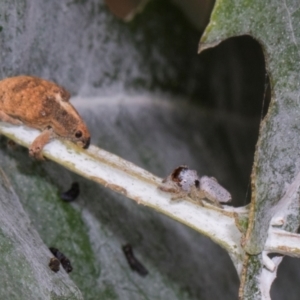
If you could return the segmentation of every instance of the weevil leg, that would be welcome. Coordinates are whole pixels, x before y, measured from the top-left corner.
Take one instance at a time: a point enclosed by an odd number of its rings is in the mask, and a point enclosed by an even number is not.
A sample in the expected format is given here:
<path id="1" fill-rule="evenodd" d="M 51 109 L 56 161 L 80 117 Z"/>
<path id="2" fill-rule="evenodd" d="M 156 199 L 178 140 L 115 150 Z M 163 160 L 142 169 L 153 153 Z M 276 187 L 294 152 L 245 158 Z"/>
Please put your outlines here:
<path id="1" fill-rule="evenodd" d="M 32 143 L 29 149 L 29 154 L 39 160 L 44 160 L 43 156 L 41 153 L 43 149 L 43 148 L 51 139 L 53 135 L 52 127 L 48 129 L 45 129 Z"/>
<path id="2" fill-rule="evenodd" d="M 19 120 L 14 118 L 8 115 L 2 111 L 0 109 L 0 121 L 6 122 L 14 125 L 19 125 L 24 124 Z"/>

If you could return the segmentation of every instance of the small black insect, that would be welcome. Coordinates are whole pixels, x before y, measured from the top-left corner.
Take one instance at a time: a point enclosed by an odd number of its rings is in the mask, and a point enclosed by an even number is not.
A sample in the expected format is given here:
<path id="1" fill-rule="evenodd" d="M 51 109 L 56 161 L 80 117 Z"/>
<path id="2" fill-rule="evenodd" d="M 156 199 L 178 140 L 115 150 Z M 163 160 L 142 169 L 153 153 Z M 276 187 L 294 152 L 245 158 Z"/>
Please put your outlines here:
<path id="1" fill-rule="evenodd" d="M 49 265 L 50 269 L 55 272 L 58 272 L 60 269 L 60 263 L 58 259 L 56 257 L 52 257 L 50 260 Z"/>
<path id="2" fill-rule="evenodd" d="M 61 196 L 61 199 L 67 202 L 71 202 L 73 201 L 79 196 L 80 192 L 79 184 L 77 182 L 73 182 L 75 183 L 72 183 L 71 187 L 68 191 L 61 193 L 60 198 Z"/>
<path id="3" fill-rule="evenodd" d="M 69 273 L 73 270 L 71 263 L 69 259 L 61 252 L 57 249 L 53 247 L 50 247 L 49 249 L 52 253 L 59 261 L 62 265 L 62 266 L 68 274 Z"/>
<path id="4" fill-rule="evenodd" d="M 139 260 L 137 260 L 133 253 L 132 246 L 129 244 L 127 244 L 123 246 L 122 249 L 125 255 L 129 265 L 132 270 L 137 272 L 138 274 L 142 276 L 146 276 L 148 274 L 148 270 L 141 264 Z"/>

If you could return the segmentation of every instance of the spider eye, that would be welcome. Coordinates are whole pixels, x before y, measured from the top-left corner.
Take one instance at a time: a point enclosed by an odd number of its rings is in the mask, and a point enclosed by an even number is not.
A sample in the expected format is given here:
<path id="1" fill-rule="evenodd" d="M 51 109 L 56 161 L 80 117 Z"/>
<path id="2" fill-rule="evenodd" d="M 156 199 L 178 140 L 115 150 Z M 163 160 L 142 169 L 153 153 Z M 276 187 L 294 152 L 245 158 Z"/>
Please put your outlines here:
<path id="1" fill-rule="evenodd" d="M 80 131 L 76 131 L 75 136 L 77 138 L 83 137 L 82 136 L 82 132 L 79 130 Z"/>

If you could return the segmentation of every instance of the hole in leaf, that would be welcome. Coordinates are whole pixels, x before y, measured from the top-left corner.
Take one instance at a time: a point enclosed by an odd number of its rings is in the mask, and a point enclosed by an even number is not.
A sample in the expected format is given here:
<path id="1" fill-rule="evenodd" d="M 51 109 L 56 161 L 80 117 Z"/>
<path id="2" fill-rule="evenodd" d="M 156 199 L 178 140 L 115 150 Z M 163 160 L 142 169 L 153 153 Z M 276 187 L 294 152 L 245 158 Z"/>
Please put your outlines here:
<path id="1" fill-rule="evenodd" d="M 222 168 L 228 169 L 228 177 L 223 179 L 217 177 L 217 174 L 213 174 L 229 191 L 233 193 L 233 199 L 232 203 L 235 207 L 249 203 L 251 194 L 250 180 L 255 148 L 257 142 L 260 122 L 266 115 L 270 100 L 270 89 L 269 78 L 265 69 L 265 62 L 263 52 L 259 43 L 249 36 L 244 36 L 227 39 L 216 47 L 205 51 L 200 54 L 200 59 L 203 66 L 203 72 L 197 88 L 197 92 L 201 101 L 194 99 L 195 102 L 202 105 L 208 109 L 208 113 L 212 112 L 211 119 L 214 124 L 217 135 L 208 137 L 208 142 L 211 141 L 211 145 L 216 144 L 213 139 L 220 139 L 220 147 L 212 146 L 212 156 L 216 158 L 216 163 L 222 164 Z M 223 163 L 220 159 L 221 155 L 222 157 Z"/>

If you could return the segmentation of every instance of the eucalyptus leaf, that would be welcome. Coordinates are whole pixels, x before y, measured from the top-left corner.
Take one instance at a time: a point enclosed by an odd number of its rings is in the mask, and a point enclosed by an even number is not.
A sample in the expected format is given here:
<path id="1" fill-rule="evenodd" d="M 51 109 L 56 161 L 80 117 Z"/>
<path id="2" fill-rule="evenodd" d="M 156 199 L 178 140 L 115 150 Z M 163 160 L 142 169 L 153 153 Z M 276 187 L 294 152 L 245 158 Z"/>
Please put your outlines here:
<path id="1" fill-rule="evenodd" d="M 119 156 L 162 178 L 166 176 L 178 165 L 187 164 L 201 175 L 213 176 L 232 193 L 234 205 L 245 205 L 247 201 L 247 188 L 261 113 L 261 95 L 264 89 L 263 59 L 258 44 L 249 38 L 225 42 L 216 49 L 203 52 L 199 58 L 196 53 L 200 33 L 189 24 L 180 11 L 167 1 L 151 1 L 131 23 L 123 23 L 112 15 L 103 1 L 95 0 L 90 1 L 80 0 L 68 1 L 18 0 L 14 2 L 5 0 L 0 2 L 0 18 L 1 78 L 22 74 L 34 75 L 55 81 L 67 88 L 75 97 L 71 99 L 91 130 L 93 144 Z M 52 293 L 58 289 L 65 295 L 73 293 L 79 300 L 82 292 L 84 299 L 236 299 L 238 294 L 238 277 L 227 253 L 209 239 L 180 223 L 111 191 L 103 186 L 75 174 L 51 161 L 39 162 L 28 158 L 28 149 L 7 147 L 7 139 L 1 137 L 0 163 L 22 205 L 18 206 L 23 215 L 11 214 L 9 225 L 30 220 L 30 231 L 43 250 L 36 261 L 42 272 L 50 272 L 46 263 L 49 253 L 46 247 L 58 247 L 71 261 L 74 270 L 68 275 L 59 273 L 69 285 L 64 289 L 60 289 L 61 282 L 56 283 L 45 293 L 42 277 L 31 283 L 31 278 L 23 277 L 25 287 L 32 287 L 36 299 L 56 299 Z M 264 248 L 270 221 L 273 216 L 271 210 L 285 193 L 285 183 L 291 183 L 297 173 L 297 82 L 298 58 L 296 25 L 297 21 L 297 4 L 282 2 L 279 10 L 276 2 L 245 1 L 217 1 L 210 23 L 202 39 L 202 49 L 221 42 L 226 38 L 250 33 L 263 44 L 274 97 L 262 126 L 254 164 L 252 212 L 249 218 L 244 215 L 236 218 L 237 225 L 224 226 L 224 231 L 238 237 L 247 229 L 246 250 L 250 268 L 245 264 L 242 286 L 245 297 L 260 297 L 261 291 L 257 279 L 262 269 Z M 0 228 L 3 232 L 3 253 L 8 260 L 15 259 L 9 245 L 18 243 L 27 249 L 25 259 L 30 260 L 39 248 L 33 243 L 28 243 L 22 239 L 22 232 L 10 241 L 1 224 Z M 121 247 L 128 242 L 132 245 L 134 253 L 149 272 L 145 278 L 130 269 Z M 65 203 L 58 196 L 75 182 L 79 183 L 81 193 L 74 203 Z M 298 206 L 293 206 L 284 230 L 295 231 L 298 223 Z M 8 300 L 18 281 L 5 269 L 8 284 L 0 287 Z M 244 253 L 233 259 L 239 276 Z M 212 238 L 227 249 L 220 236 L 216 233 Z M 182 206 L 171 201 L 167 204 L 175 210 Z M 25 274 L 30 266 L 23 265 L 19 269 Z M 239 240 L 235 247 L 241 250 Z M 269 241 L 270 250 L 275 245 Z M 6 199 L 4 190 L 2 199 Z"/>
<path id="2" fill-rule="evenodd" d="M 36 231 L 24 210 L 8 179 L 3 171 L 0 170 L 1 174 L 0 185 L 1 195 L 0 208 L 1 216 L 0 220 L 1 226 L 0 238 L 1 264 L 0 270 L 1 276 L 1 282 L 0 297 L 4 299 L 73 299 L 83 299 L 82 294 L 66 273 L 62 270 L 56 273 L 53 272 L 48 265 L 53 256 Z"/>
<path id="3" fill-rule="evenodd" d="M 300 170 L 300 162 L 298 152 L 299 138 L 299 54 L 300 32 L 298 27 L 299 19 L 299 3 L 295 1 L 225 1 L 217 1 L 209 24 L 202 37 L 199 47 L 200 51 L 215 45 L 230 37 L 248 34 L 260 42 L 265 55 L 266 67 L 270 80 L 272 97 L 267 114 L 261 125 L 259 139 L 257 145 L 252 173 L 252 191 L 251 210 L 248 229 L 245 242 L 245 249 L 250 255 L 262 253 L 267 236 L 270 222 L 275 213 L 279 201 L 287 190 L 286 186 L 293 182 Z M 259 290 L 259 282 L 255 282 L 262 271 L 262 265 L 257 267 L 258 259 L 250 258 L 250 262 L 246 267 L 247 277 L 241 288 L 245 293 L 243 299 L 260 299 L 261 293 L 256 294 L 255 290 Z M 286 221 L 283 227 L 289 231 L 296 231 L 299 226 L 299 209 L 298 196 L 295 194 L 286 217 Z M 255 260 L 255 266 L 251 263 Z M 252 294 L 248 291 L 252 290 Z"/>

